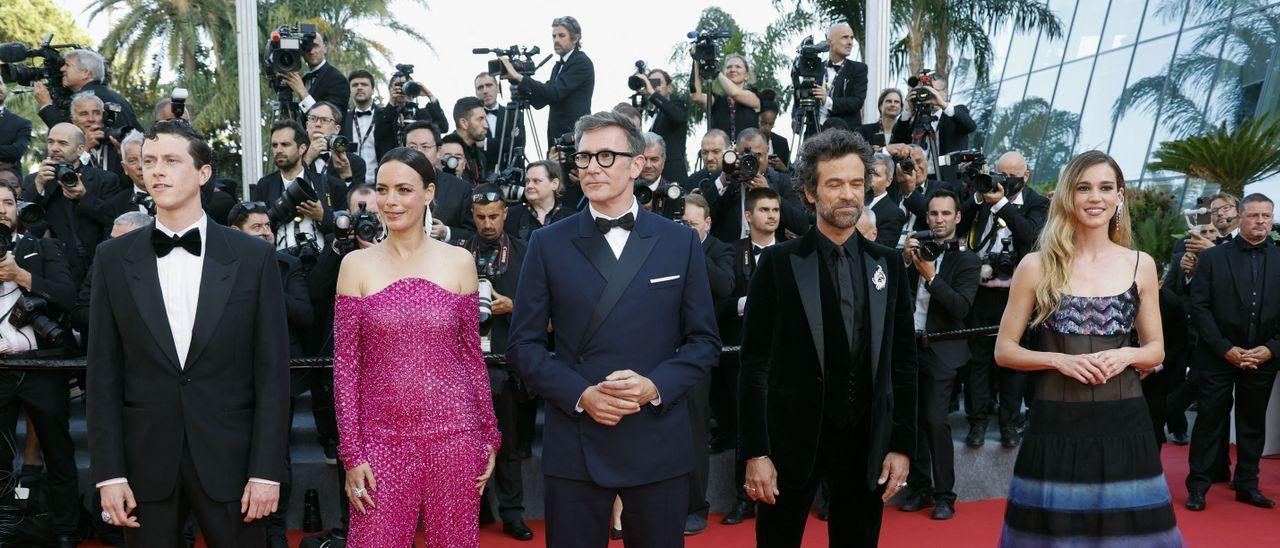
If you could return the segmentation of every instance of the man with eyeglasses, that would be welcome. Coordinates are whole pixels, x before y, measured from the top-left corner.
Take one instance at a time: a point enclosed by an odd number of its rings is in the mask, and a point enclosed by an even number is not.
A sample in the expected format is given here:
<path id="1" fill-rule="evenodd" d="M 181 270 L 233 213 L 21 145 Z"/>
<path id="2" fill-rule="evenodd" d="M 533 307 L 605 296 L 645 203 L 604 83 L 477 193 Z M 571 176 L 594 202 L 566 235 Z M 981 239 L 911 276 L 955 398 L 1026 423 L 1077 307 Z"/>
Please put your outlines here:
<path id="1" fill-rule="evenodd" d="M 472 204 L 471 198 L 473 186 L 453 175 L 441 169 L 441 156 L 446 149 L 452 154 L 461 154 L 461 150 L 456 142 L 443 146 L 437 146 L 440 140 L 439 132 L 433 124 L 425 121 L 417 121 L 408 126 L 405 136 L 405 145 L 425 154 L 436 170 L 435 196 L 431 208 L 431 234 L 433 238 L 447 242 L 468 238 L 474 233 L 475 227 L 471 213 Z"/>
<path id="2" fill-rule="evenodd" d="M 722 241 L 737 241 L 750 235 L 750 228 L 744 221 L 746 193 L 755 188 L 772 188 L 779 194 L 781 201 L 781 229 L 796 235 L 804 234 L 810 225 L 810 217 L 793 186 L 790 176 L 773 170 L 767 163 L 769 146 L 767 138 L 758 128 L 748 128 L 741 131 L 737 139 L 736 153 L 739 160 L 752 153 L 759 159 L 758 171 L 749 179 L 742 182 L 737 178 L 725 172 L 722 163 L 719 170 L 702 179 L 700 185 L 702 194 L 711 206 L 712 234 Z"/>
<path id="3" fill-rule="evenodd" d="M 329 143 L 330 136 L 338 135 L 343 123 L 343 111 L 333 104 L 321 101 L 317 103 L 306 116 L 306 130 L 311 142 L 304 156 L 305 164 L 321 175 L 331 175 L 349 185 L 366 181 L 366 165 L 358 150 L 354 150 L 356 145 L 349 141 L 342 155 L 330 150 Z"/>
<path id="4" fill-rule="evenodd" d="M 456 244 L 470 251 L 475 258 L 478 276 L 492 283 L 491 318 L 481 326 L 481 345 L 484 352 L 502 352 L 506 347 L 510 330 L 513 301 L 527 249 L 527 243 L 505 233 L 504 228 L 508 210 L 499 188 L 495 184 L 486 183 L 474 188 L 470 195 L 471 211 L 476 228 L 474 236 L 458 240 Z M 523 521 L 523 482 L 517 438 L 521 403 L 530 399 L 526 388 L 508 364 L 489 364 L 488 373 L 496 419 L 503 439 L 497 456 L 492 484 L 498 500 L 498 514 L 502 520 L 504 533 L 518 540 L 531 540 L 534 532 Z"/>

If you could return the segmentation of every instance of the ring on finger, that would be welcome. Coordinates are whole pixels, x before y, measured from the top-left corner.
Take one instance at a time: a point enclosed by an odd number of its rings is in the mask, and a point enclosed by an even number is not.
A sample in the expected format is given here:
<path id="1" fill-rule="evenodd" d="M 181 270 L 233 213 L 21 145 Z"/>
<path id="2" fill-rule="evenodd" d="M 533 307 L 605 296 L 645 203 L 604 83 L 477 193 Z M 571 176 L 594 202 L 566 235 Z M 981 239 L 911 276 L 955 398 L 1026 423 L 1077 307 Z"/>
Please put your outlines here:
<path id="1" fill-rule="evenodd" d="M 111 514 L 105 510 L 101 512 L 101 517 L 104 522 L 110 522 L 112 518 Z"/>
<path id="2" fill-rule="evenodd" d="M 360 498 L 364 496 L 367 490 L 363 488 L 354 488 L 352 492 L 355 498 Z"/>
<path id="3" fill-rule="evenodd" d="M 907 486 L 907 483 L 905 482 L 900 482 L 896 484 L 896 487 L 901 488 L 903 488 Z"/>

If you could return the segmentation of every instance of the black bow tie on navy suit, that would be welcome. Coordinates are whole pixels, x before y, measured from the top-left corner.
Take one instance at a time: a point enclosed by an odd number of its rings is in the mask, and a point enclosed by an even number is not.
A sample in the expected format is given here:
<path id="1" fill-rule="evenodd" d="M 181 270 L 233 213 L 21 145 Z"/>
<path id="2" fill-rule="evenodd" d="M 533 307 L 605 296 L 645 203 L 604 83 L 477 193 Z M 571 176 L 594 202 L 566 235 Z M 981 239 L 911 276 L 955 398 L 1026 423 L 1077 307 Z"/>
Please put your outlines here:
<path id="1" fill-rule="evenodd" d="M 613 228 L 617 227 L 629 231 L 633 229 L 635 222 L 635 217 L 632 213 L 629 213 L 617 219 L 612 220 L 603 218 L 596 218 L 595 223 L 597 228 L 601 234 L 606 234 Z"/>
<path id="2" fill-rule="evenodd" d="M 156 228 L 152 233 L 151 240 L 155 253 L 157 257 L 165 257 L 175 248 L 180 247 L 195 256 L 201 256 L 201 238 L 199 229 L 192 229 L 180 236 L 170 236 Z"/>

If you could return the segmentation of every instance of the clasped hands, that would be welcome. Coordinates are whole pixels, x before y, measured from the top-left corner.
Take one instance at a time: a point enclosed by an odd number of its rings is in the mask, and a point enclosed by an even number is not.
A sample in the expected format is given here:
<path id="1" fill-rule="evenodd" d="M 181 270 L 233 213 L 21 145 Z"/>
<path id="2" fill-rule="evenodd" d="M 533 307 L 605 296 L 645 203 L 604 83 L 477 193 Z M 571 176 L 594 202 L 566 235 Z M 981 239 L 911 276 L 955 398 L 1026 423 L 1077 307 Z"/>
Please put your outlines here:
<path id="1" fill-rule="evenodd" d="M 656 385 L 649 379 L 630 370 L 621 370 L 611 373 L 601 382 L 587 388 L 580 397 L 579 406 L 598 423 L 608 426 L 617 425 L 623 417 L 639 412 L 641 408 L 659 397 Z"/>
<path id="2" fill-rule="evenodd" d="M 1133 363 L 1136 351 L 1132 348 L 1124 347 L 1087 354 L 1073 355 L 1062 355 L 1054 360 L 1053 365 L 1059 372 L 1084 384 L 1092 385 L 1103 384 L 1111 378 L 1121 373 Z"/>
<path id="3" fill-rule="evenodd" d="M 1265 346 L 1259 346 L 1248 350 L 1238 347 L 1232 347 L 1225 356 L 1228 361 L 1239 368 L 1249 370 L 1257 369 L 1259 365 L 1272 359 L 1273 355 L 1270 349 Z"/>

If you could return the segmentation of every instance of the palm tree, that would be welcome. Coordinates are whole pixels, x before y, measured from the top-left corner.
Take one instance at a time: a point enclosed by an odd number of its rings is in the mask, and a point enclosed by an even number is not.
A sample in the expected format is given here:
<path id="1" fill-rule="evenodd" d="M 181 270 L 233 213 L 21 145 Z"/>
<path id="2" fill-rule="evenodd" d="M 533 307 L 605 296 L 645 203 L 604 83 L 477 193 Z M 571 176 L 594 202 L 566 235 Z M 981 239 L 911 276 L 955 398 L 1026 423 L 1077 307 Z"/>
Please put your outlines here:
<path id="1" fill-rule="evenodd" d="M 1246 185 L 1280 173 L 1280 117 L 1269 116 L 1264 118 L 1248 120 L 1232 130 L 1225 121 L 1213 131 L 1206 134 L 1163 143 L 1152 155 L 1154 159 L 1147 167 L 1153 171 L 1165 170 L 1177 172 L 1220 186 L 1223 191 L 1242 196 Z"/>
<path id="2" fill-rule="evenodd" d="M 176 69 L 180 67 L 187 74 L 195 74 L 202 64 L 197 49 L 203 44 L 210 44 L 214 60 L 208 66 L 216 66 L 218 61 L 227 58 L 234 60 L 234 34 L 225 31 L 234 28 L 235 10 L 234 0 L 95 0 L 88 8 L 91 20 L 104 13 L 124 8 L 124 13 L 100 44 L 100 50 L 104 57 L 112 59 L 114 68 L 130 73 L 141 71 L 149 53 L 155 50 L 162 51 L 168 66 Z"/>

